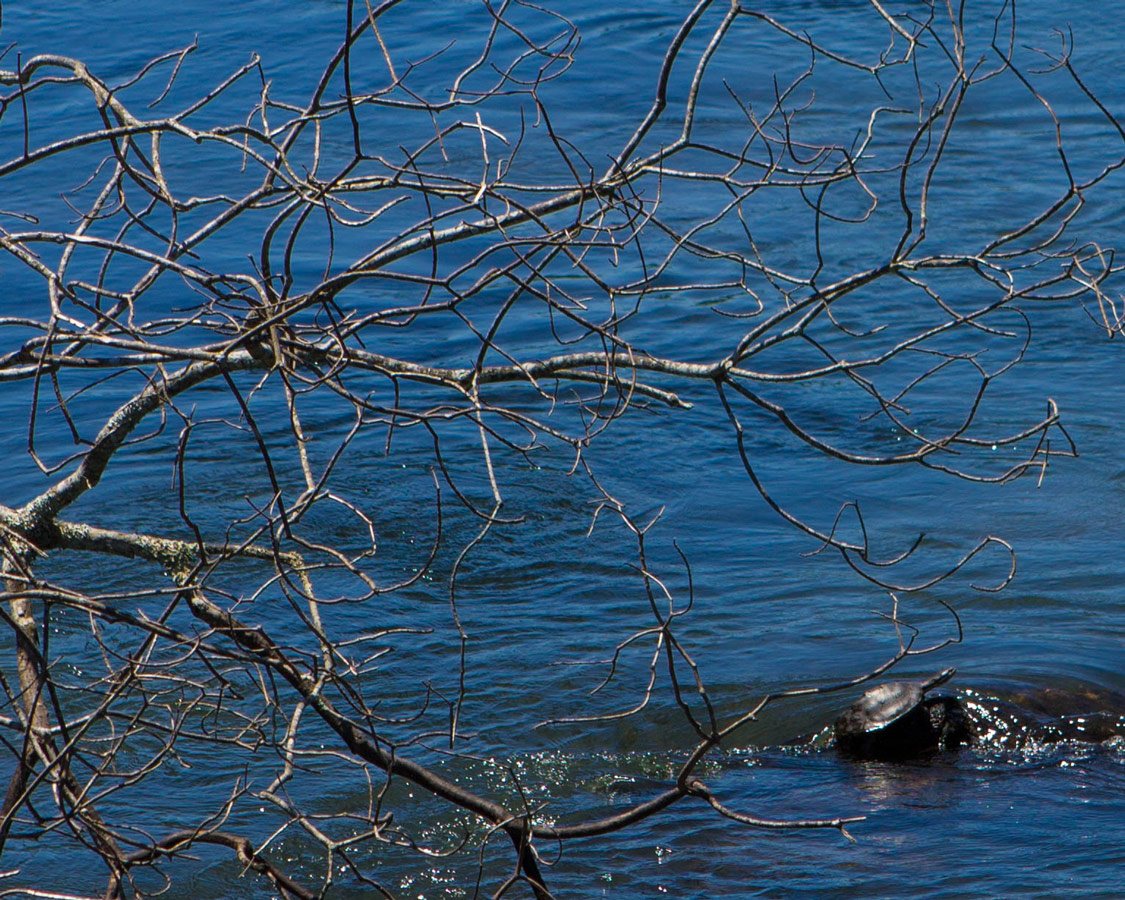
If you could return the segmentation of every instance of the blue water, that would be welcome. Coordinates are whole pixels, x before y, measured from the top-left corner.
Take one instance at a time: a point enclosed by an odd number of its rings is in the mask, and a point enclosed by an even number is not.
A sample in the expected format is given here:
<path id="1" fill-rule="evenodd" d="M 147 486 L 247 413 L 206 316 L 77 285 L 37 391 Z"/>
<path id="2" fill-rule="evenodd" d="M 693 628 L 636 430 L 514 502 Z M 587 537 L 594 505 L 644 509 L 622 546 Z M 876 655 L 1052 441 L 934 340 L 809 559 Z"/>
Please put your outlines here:
<path id="1" fill-rule="evenodd" d="M 817 733 L 856 692 L 782 701 L 742 730 L 702 775 L 732 809 L 771 818 L 867 815 L 848 841 L 834 831 L 758 832 L 688 800 L 622 833 L 541 850 L 559 897 L 1121 897 L 1125 880 L 1125 749 L 1120 741 L 982 746 L 915 765 L 857 764 L 792 739 Z M 958 611 L 965 639 L 896 670 L 913 676 L 956 665 L 954 685 L 1000 698 L 1052 690 L 1068 693 L 1078 715 L 1084 694 L 1124 697 L 1125 463 L 1120 345 L 1091 322 L 1089 297 L 995 317 L 995 327 L 1032 330 L 1025 360 L 993 384 L 981 414 L 993 433 L 1017 433 L 1055 400 L 1080 456 L 1052 458 L 1047 473 L 1001 485 L 972 483 L 919 467 L 854 467 L 824 458 L 743 401 L 733 400 L 762 483 L 793 514 L 826 531 L 843 503 L 859 502 L 876 559 L 892 558 L 927 536 L 895 580 L 924 583 L 992 534 L 1016 549 L 1017 574 L 999 594 L 973 588 L 1004 582 L 1011 560 L 995 545 L 954 577 L 920 593 L 899 592 L 900 614 L 931 645 L 959 633 L 943 602 Z M 507 515 L 523 521 L 491 531 L 457 575 L 457 612 L 468 642 L 459 749 L 476 761 L 417 753 L 492 796 L 513 797 L 513 778 L 559 822 L 624 808 L 665 788 L 693 741 L 661 666 L 649 706 L 629 718 L 543 726 L 544 720 L 625 710 L 642 700 L 653 640 L 627 649 L 612 684 L 593 696 L 617 644 L 651 623 L 632 536 L 607 512 L 590 528 L 597 495 L 557 443 L 527 459 L 495 450 Z M 850 680 L 895 653 L 891 598 L 771 511 L 750 483 L 711 385 L 652 379 L 695 405 L 631 411 L 585 450 L 590 467 L 640 523 L 661 515 L 647 537 L 647 564 L 682 606 L 688 598 L 687 557 L 695 603 L 676 633 L 697 662 L 720 719 L 735 718 L 767 692 Z M 26 59 L 37 53 L 77 54 L 106 82 L 122 82 L 155 55 L 198 42 L 165 105 L 181 107 L 258 53 L 274 99 L 303 104 L 344 30 L 344 4 L 64 2 L 7 6 L 0 36 Z M 970 92 L 932 198 L 930 252 L 982 242 L 1051 202 L 1066 183 L 1050 115 L 1008 75 Z M 460 646 L 448 599 L 455 556 L 481 527 L 443 488 L 443 541 L 433 572 L 406 589 L 361 602 L 363 583 L 336 572 L 323 580 L 325 629 L 342 639 L 379 629 L 412 628 L 371 643 L 390 652 L 362 680 L 384 715 L 410 717 L 435 693 L 456 698 Z M 573 162 L 600 175 L 648 110 L 661 57 L 689 7 L 664 1 L 634 12 L 580 0 L 564 6 L 583 36 L 572 67 L 541 90 L 554 129 L 574 143 Z M 276 754 L 190 742 L 146 780 L 103 799 L 104 814 L 158 835 L 195 824 L 242 783 L 227 826 L 263 842 L 296 880 L 319 886 L 325 875 L 323 852 L 257 797 L 280 768 Z M 385 433 L 373 427 L 342 457 L 330 487 L 371 516 L 379 545 L 366 570 L 382 583 L 406 578 L 424 563 L 435 536 L 432 440 L 418 429 L 397 431 L 386 454 Z M 511 868 L 510 848 L 463 817 L 396 786 L 395 819 L 420 844 L 441 849 L 469 834 L 467 851 L 433 860 L 389 845 L 359 845 L 352 861 L 397 897 L 462 897 L 493 892 Z M 622 332 L 653 354 L 712 361 L 753 325 L 754 299 L 731 285 L 737 266 L 679 254 Z M 808 66 L 808 54 L 758 20 L 744 19 L 729 36 L 703 83 L 695 138 L 736 153 L 749 135 L 741 108 L 762 109 Z M 240 415 L 223 389 L 195 390 L 188 512 L 214 538 L 271 496 L 252 435 L 229 426 Z M 105 526 L 187 537 L 172 487 L 178 420 L 130 451 L 67 516 Z M 490 20 L 480 3 L 404 4 L 379 21 L 399 67 L 451 45 L 408 83 L 433 102 L 474 57 Z M 852 143 L 873 106 L 915 106 L 914 68 L 895 68 L 878 84 L 823 59 L 794 95 L 800 140 Z M 1073 28 L 1075 67 L 1113 113 L 1125 116 L 1125 83 L 1116 64 L 1124 3 L 1098 4 L 1096 22 L 1077 5 L 1020 3 L 1019 47 L 1059 47 L 1053 28 Z M 842 379 L 761 389 L 853 453 L 888 452 L 909 442 L 884 418 L 856 424 L 872 405 Z M 9 885 L 96 894 L 102 872 L 73 840 L 21 823 L 0 860 Z M 868 4 L 772 3 L 765 11 L 834 52 L 872 60 L 888 45 L 888 30 Z M 806 206 L 796 194 L 764 190 L 744 203 L 748 231 L 771 265 L 811 274 L 817 249 Z M 1083 94 L 1056 71 L 1036 81 L 1060 118 L 1074 178 L 1084 180 L 1121 155 L 1121 137 Z M 869 176 L 882 205 L 868 224 L 824 223 L 822 283 L 886 257 L 901 229 L 894 176 Z M 339 839 L 369 803 L 370 782 L 347 760 L 315 754 L 289 789 Z M 0 503 L 19 506 L 50 484 L 27 455 L 28 383 L 0 381 Z M 88 175 L 90 158 L 75 153 L 0 179 L 0 209 L 32 211 L 57 227 L 69 215 L 58 194 Z M 372 350 L 432 364 L 469 365 L 479 345 L 464 322 L 449 314 L 381 332 Z M 225 851 L 201 847 L 197 858 L 168 864 L 171 898 L 274 895 Z M 517 177 L 541 185 L 564 184 L 571 173 L 519 96 L 482 107 L 486 123 L 513 140 L 528 126 Z M 933 315 L 922 294 L 904 284 L 840 303 L 837 320 L 855 332 L 887 323 L 870 348 Z M 166 164 L 182 193 L 243 190 L 259 176 L 241 172 L 239 155 L 168 141 Z M 42 576 L 69 587 L 121 592 L 166 584 L 147 566 L 58 553 L 41 565 Z M 910 395 L 916 423 L 937 429 L 964 416 L 971 380 L 956 366 Z M 1121 240 L 1121 174 L 1091 190 L 1070 234 L 1109 248 Z M 476 431 L 454 421 L 442 430 L 443 458 L 460 489 L 487 505 Z M 367 152 L 391 156 L 434 133 L 429 116 L 383 109 L 370 115 Z M 714 184 L 664 178 L 662 215 L 673 228 L 697 221 L 730 197 Z M 321 464 L 352 423 L 351 406 L 323 392 L 303 408 L 313 462 Z M 104 665 L 85 618 L 59 612 L 51 644 L 77 678 Z M 34 108 L 32 139 L 98 125 L 87 98 L 62 91 Z M 12 259 L 0 259 L 0 316 L 46 317 L 42 286 Z M 144 382 L 130 374 L 84 391 L 70 411 L 86 437 Z M 528 358 L 559 351 L 540 307 L 530 303 L 505 324 L 503 348 Z M 206 244 L 203 263 L 247 270 L 269 217 L 258 217 Z M 361 549 L 367 530 L 343 506 L 324 503 L 304 523 L 307 536 Z M 339 261 L 364 252 L 419 216 L 407 206 L 363 230 L 332 232 Z M 297 292 L 324 276 L 328 230 L 312 221 L 291 262 Z M 277 592 L 268 592 L 245 615 L 307 650 L 301 622 Z M 340 296 L 341 306 L 364 313 L 418 300 L 401 282 L 371 282 Z M 35 449 L 53 464 L 76 452 L 66 424 L 42 397 Z M 200 116 L 199 125 L 244 120 L 263 86 L 255 72 Z M 893 163 L 915 120 L 888 111 L 869 164 Z M 279 392 L 254 398 L 266 441 L 283 441 L 288 429 Z M 675 137 L 688 68 L 673 71 L 671 116 L 647 138 L 648 152 Z M 991 371 L 1012 358 L 1019 346 L 976 333 L 965 340 Z M 462 129 L 444 147 L 455 171 L 474 171 L 480 137 Z M 967 21 L 974 54 L 986 47 L 997 5 L 971 6 Z M 0 121 L 0 160 L 19 155 L 24 129 L 14 106 Z M 169 278 L 145 302 L 170 311 L 194 301 L 186 285 Z M 924 48 L 916 71 L 931 101 L 945 70 L 935 47 Z M 355 58 L 355 79 L 386 80 L 383 56 L 371 40 Z M 972 303 L 978 282 L 955 273 L 934 276 L 954 305 Z M 350 131 L 333 126 L 323 136 L 326 171 L 350 154 Z M 746 232 L 732 215 L 708 232 L 714 244 L 745 250 Z M 998 476 L 1013 459 L 1001 446 L 966 462 L 975 474 Z M 372 896 L 337 857 L 332 897 Z M 644 274 L 628 253 L 595 262 L 620 283 Z M 533 392 L 498 387 L 491 398 L 546 417 Z M 840 217 L 863 215 L 866 195 L 844 188 L 828 204 Z M 810 363 L 789 346 L 754 363 L 780 373 Z M 234 566 L 221 585 L 236 595 L 258 587 L 260 571 Z M 513 14 L 538 36 L 563 30 L 563 24 L 523 7 Z M 278 451 L 279 479 L 294 496 L 303 486 L 292 452 Z M 140 109 L 164 87 L 162 75 L 121 95 Z M 417 728 L 437 734 L 448 727 L 448 708 L 437 700 Z M 505 293 L 475 297 L 469 314 L 486 325 Z M 441 399 L 426 388 L 404 386 L 402 407 Z M 573 278 L 596 320 L 607 300 Z M 0 326 L 0 354 L 26 335 L 17 325 Z M 561 403 L 550 422 L 574 430 L 578 417 Z M 389 405 L 387 382 L 353 380 Z M 402 262 L 395 271 L 427 274 L 430 257 Z M 449 250 L 444 265 L 467 260 L 477 243 Z M 776 303 L 766 279 L 748 277 L 747 286 Z M 518 52 L 519 41 L 503 32 L 496 55 Z M 310 723 L 305 750 L 328 739 Z M 673 286 L 706 281 L 727 286 L 678 291 Z M 842 534 L 857 538 L 856 518 L 843 516 Z M 156 890 L 160 878 L 144 874 L 137 887 Z M 880 376 L 909 381 L 910 366 Z"/>

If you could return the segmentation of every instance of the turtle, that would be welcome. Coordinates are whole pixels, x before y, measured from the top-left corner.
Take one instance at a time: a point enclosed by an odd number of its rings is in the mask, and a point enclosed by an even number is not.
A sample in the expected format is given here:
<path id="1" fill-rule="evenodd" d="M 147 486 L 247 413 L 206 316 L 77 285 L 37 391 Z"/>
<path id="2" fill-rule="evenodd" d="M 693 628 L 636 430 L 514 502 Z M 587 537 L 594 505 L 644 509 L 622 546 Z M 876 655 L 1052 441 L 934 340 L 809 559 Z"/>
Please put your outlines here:
<path id="1" fill-rule="evenodd" d="M 942 749 L 954 749 L 969 742 L 971 736 L 969 722 L 964 706 L 956 697 L 944 696 L 926 697 L 927 692 L 949 681 L 956 671 L 949 668 L 926 680 L 889 682 L 868 690 L 835 721 L 836 746 L 842 754 L 861 759 L 894 760 L 923 757 Z"/>

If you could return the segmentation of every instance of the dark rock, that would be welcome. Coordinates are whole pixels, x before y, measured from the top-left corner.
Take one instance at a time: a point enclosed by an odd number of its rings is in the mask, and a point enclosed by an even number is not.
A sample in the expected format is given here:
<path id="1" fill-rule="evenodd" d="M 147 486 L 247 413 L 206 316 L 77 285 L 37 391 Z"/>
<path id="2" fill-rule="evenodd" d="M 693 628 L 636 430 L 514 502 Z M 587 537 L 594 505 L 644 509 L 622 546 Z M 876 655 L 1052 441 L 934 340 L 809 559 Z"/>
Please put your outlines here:
<path id="1" fill-rule="evenodd" d="M 955 749 L 968 743 L 972 736 L 972 727 L 964 706 L 955 696 L 926 696 L 927 692 L 949 680 L 955 671 L 948 669 L 926 681 L 900 681 L 877 686 L 868 691 L 837 719 L 835 726 L 836 746 L 841 753 L 858 759 L 899 760 L 924 757 L 938 751 Z"/>

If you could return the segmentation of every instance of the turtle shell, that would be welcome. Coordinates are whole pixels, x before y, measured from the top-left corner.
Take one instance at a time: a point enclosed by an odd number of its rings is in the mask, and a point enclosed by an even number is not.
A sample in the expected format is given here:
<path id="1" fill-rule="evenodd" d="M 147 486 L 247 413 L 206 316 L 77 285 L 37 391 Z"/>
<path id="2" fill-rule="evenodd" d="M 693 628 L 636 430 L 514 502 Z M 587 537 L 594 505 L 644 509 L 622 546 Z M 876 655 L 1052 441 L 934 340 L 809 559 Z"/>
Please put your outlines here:
<path id="1" fill-rule="evenodd" d="M 956 670 L 948 669 L 929 679 L 922 681 L 897 681 L 876 686 L 859 698 L 841 718 L 844 729 L 853 732 L 872 732 L 885 728 L 902 718 L 918 707 L 927 691 L 949 680 Z"/>
<path id="2" fill-rule="evenodd" d="M 858 722 L 863 723 L 863 730 L 869 732 L 884 728 L 901 718 L 919 705 L 922 701 L 924 692 L 918 682 L 899 681 L 880 685 L 866 692 L 853 706 L 851 711 Z"/>

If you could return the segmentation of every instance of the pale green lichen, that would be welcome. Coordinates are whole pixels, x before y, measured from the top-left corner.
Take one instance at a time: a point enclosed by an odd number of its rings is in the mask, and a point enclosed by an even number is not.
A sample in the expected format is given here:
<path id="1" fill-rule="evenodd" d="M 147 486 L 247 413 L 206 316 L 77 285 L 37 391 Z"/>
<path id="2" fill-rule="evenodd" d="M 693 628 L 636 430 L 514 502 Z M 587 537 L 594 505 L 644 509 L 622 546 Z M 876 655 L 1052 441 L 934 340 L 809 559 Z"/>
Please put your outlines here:
<path id="1" fill-rule="evenodd" d="M 137 541 L 143 555 L 159 563 L 167 574 L 177 585 L 182 586 L 188 583 L 190 575 L 199 560 L 198 548 L 193 544 L 181 541 L 142 536 Z"/>

